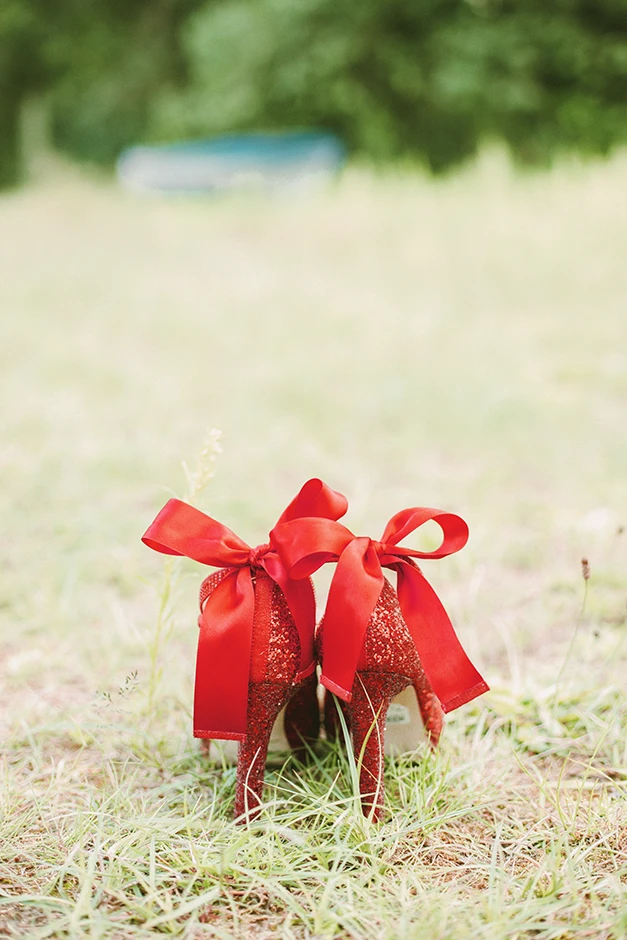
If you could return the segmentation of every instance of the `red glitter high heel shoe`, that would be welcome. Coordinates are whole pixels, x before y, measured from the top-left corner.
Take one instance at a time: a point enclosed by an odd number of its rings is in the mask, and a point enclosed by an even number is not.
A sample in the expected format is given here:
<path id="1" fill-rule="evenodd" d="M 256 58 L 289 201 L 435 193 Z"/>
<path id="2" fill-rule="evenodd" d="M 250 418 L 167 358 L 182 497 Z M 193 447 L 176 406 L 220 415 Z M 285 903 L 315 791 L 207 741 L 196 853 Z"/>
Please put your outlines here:
<path id="1" fill-rule="evenodd" d="M 194 737 L 239 742 L 234 816 L 243 822 L 257 815 L 262 797 L 267 748 L 275 721 L 292 699 L 295 705 L 286 712 L 285 731 L 289 742 L 299 749 L 317 733 L 318 707 L 316 692 L 314 648 L 315 602 L 311 579 L 295 580 L 287 573 L 271 541 L 253 550 L 227 527 L 180 500 L 170 499 L 143 536 L 142 542 L 161 553 L 185 556 L 221 569 L 205 579 L 201 587 L 198 647 L 194 705 Z M 307 482 L 279 519 L 282 524 L 302 516 L 337 520 L 346 512 L 347 500 L 316 478 Z"/>
<path id="2" fill-rule="evenodd" d="M 413 559 L 442 558 L 463 548 L 469 535 L 466 523 L 458 516 L 428 508 L 412 508 L 397 513 L 389 522 L 380 541 L 355 537 L 345 526 L 331 520 L 301 519 L 277 526 L 270 535 L 291 577 L 307 577 L 327 561 L 337 561 L 325 612 L 315 641 L 322 668 L 321 683 L 341 700 L 351 730 L 354 754 L 359 763 L 362 806 L 364 814 L 375 820 L 381 819 L 384 801 L 383 770 L 386 730 L 393 724 L 390 705 L 411 725 L 412 706 L 415 717 L 419 714 L 432 747 L 438 742 L 445 713 L 461 706 L 489 689 L 465 654 L 442 605 Z M 435 552 L 421 552 L 399 546 L 400 541 L 428 520 L 435 520 L 443 530 L 443 542 Z M 395 571 L 398 578 L 396 593 L 383 574 L 382 567 Z M 328 724 L 333 727 L 333 708 L 327 708 Z M 404 694 L 405 703 L 393 701 Z"/>

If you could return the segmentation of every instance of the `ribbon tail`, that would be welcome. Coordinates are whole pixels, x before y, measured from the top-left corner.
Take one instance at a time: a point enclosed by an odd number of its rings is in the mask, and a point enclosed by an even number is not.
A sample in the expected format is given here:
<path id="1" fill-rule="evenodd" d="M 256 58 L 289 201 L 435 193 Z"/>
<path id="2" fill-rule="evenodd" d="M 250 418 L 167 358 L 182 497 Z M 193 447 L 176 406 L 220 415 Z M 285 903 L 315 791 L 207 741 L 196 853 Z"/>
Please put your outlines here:
<path id="1" fill-rule="evenodd" d="M 295 682 L 299 682 L 314 672 L 316 665 L 314 650 L 314 638 L 316 614 L 315 599 L 312 583 L 309 579 L 295 580 L 287 577 L 284 583 L 279 582 L 298 631 L 300 644 L 300 654 L 299 671 L 295 678 Z"/>
<path id="2" fill-rule="evenodd" d="M 194 737 L 243 741 L 246 737 L 249 683 L 254 607 L 254 590 L 249 567 L 232 570 L 217 586 L 208 598 L 199 619 L 200 629 L 198 646 L 194 703 Z"/>
<path id="3" fill-rule="evenodd" d="M 409 629 L 427 677 L 445 712 L 449 712 L 469 702 L 490 688 L 473 665 L 463 649 L 450 620 L 438 596 L 419 570 L 411 564 L 401 563 L 396 568 L 398 575 L 397 593 L 404 619 Z"/>
<path id="4" fill-rule="evenodd" d="M 298 631 L 300 646 L 300 659 L 299 670 L 295 679 L 296 683 L 311 674 L 315 670 L 314 647 L 314 638 L 316 611 L 315 606 L 315 598 L 311 580 L 307 578 L 297 580 L 290 577 L 278 556 L 270 552 L 262 560 L 263 567 L 271 578 L 275 581 L 282 590 Z"/>
<path id="5" fill-rule="evenodd" d="M 351 701 L 353 684 L 366 629 L 383 587 L 384 578 L 378 558 L 368 539 L 356 538 L 347 547 L 340 556 L 331 585 L 322 628 L 322 667 L 321 684 L 347 702 Z"/>

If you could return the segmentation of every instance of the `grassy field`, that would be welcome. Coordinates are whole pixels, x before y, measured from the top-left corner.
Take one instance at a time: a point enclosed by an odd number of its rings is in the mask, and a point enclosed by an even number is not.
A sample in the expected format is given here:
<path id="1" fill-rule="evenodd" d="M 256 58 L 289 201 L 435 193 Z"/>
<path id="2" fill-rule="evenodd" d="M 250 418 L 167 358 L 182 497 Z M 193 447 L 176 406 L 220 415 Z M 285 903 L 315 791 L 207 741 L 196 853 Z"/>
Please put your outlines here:
<path id="1" fill-rule="evenodd" d="M 329 192 L 274 200 L 252 197 L 189 201 L 132 198 L 107 181 L 60 173 L 0 199 L 1 455 L 0 716 L 1 748 L 0 937 L 286 937 L 619 940 L 627 934 L 627 433 L 627 157 L 520 178 L 494 153 L 463 174 L 438 183 L 404 175 L 377 178 L 354 168 Z M 350 528 L 378 538 L 391 514 L 408 505 L 432 505 L 460 512 L 469 522 L 472 540 L 461 555 L 424 565 L 469 651 L 491 682 L 492 692 L 450 716 L 440 753 L 400 758 L 387 764 L 389 818 L 378 829 L 361 820 L 348 757 L 321 741 L 316 762 L 304 769 L 287 764 L 268 774 L 267 805 L 258 825 L 236 830 L 231 821 L 235 771 L 206 763 L 190 733 L 199 565 L 167 563 L 140 545 L 140 536 L 169 494 L 186 495 L 253 544 L 260 542 L 303 481 L 316 474 L 348 495 Z M 208 440 L 203 466 L 215 472 L 205 487 L 193 468 Z M 221 429 L 221 454 L 206 435 Z M 591 578 L 582 579 L 581 557 L 589 559 Z"/>

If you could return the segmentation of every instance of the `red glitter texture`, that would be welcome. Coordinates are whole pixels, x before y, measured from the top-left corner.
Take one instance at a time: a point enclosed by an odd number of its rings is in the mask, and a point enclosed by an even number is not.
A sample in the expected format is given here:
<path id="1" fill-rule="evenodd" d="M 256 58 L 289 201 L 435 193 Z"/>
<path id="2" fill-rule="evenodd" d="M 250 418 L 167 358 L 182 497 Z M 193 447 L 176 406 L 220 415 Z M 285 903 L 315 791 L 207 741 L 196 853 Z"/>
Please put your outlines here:
<path id="1" fill-rule="evenodd" d="M 298 684 L 294 684 L 300 661 L 300 643 L 297 628 L 280 587 L 261 569 L 255 569 L 254 576 L 255 603 L 252 633 L 251 667 L 248 691 L 247 738 L 239 745 L 236 783 L 235 816 L 238 821 L 245 822 L 257 816 L 262 799 L 265 767 L 269 739 L 274 723 L 282 708 L 286 705 L 285 732 L 290 745 L 296 749 L 298 756 L 303 756 L 307 744 L 318 738 L 320 720 L 315 676 L 310 676 Z M 200 608 L 227 573 L 225 568 L 206 577 L 200 588 Z"/>
<path id="2" fill-rule="evenodd" d="M 401 612 L 396 592 L 386 579 L 366 631 L 352 690 L 351 703 L 340 702 L 352 735 L 354 753 L 360 764 L 360 788 L 363 812 L 378 821 L 382 818 L 384 801 L 383 766 L 385 723 L 387 711 L 394 697 L 410 685 L 414 687 L 425 729 L 432 747 L 437 745 L 443 725 L 443 709 L 424 672 L 416 649 Z M 325 728 L 329 739 L 336 739 L 340 728 L 335 699 L 327 691 L 325 701 Z M 324 654 L 324 618 L 317 631 L 316 644 L 318 658 L 322 661 Z"/>

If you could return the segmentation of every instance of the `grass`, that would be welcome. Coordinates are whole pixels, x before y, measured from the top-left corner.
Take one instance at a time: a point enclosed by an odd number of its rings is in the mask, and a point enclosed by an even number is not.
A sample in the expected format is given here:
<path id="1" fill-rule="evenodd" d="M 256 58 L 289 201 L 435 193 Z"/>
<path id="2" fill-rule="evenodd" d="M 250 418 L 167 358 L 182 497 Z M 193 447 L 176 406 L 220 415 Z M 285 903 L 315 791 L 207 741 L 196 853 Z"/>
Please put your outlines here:
<path id="1" fill-rule="evenodd" d="M 62 172 L 0 200 L 0 265 L 3 527 L 0 597 L 0 729 L 1 735 L 0 936 L 141 938 L 149 936 L 212 937 L 499 938 L 622 938 L 627 932 L 626 702 L 627 438 L 624 433 L 627 384 L 626 156 L 605 164 L 565 165 L 546 175 L 516 177 L 499 155 L 488 154 L 476 167 L 443 182 L 351 170 L 332 191 L 289 199 L 235 198 L 189 201 L 132 198 L 105 181 Z M 357 811 L 348 756 L 322 742 L 310 767 L 287 764 L 268 772 L 267 804 L 259 823 L 244 831 L 231 825 L 234 771 L 204 762 L 190 734 L 196 591 L 202 572 L 190 562 L 165 564 L 138 539 L 168 495 L 194 491 L 194 502 L 256 545 L 304 480 L 318 474 L 350 497 L 349 526 L 377 537 L 392 514 L 406 505 L 434 505 L 460 512 L 471 525 L 471 541 L 462 554 L 424 567 L 471 654 L 488 676 L 493 692 L 450 716 L 440 753 L 390 761 L 386 771 L 390 819 L 377 829 Z M 197 475 L 182 470 L 208 444 Z M 206 432 L 222 430 L 222 454 Z M 590 559 L 590 581 L 582 579 L 581 557 Z"/>

